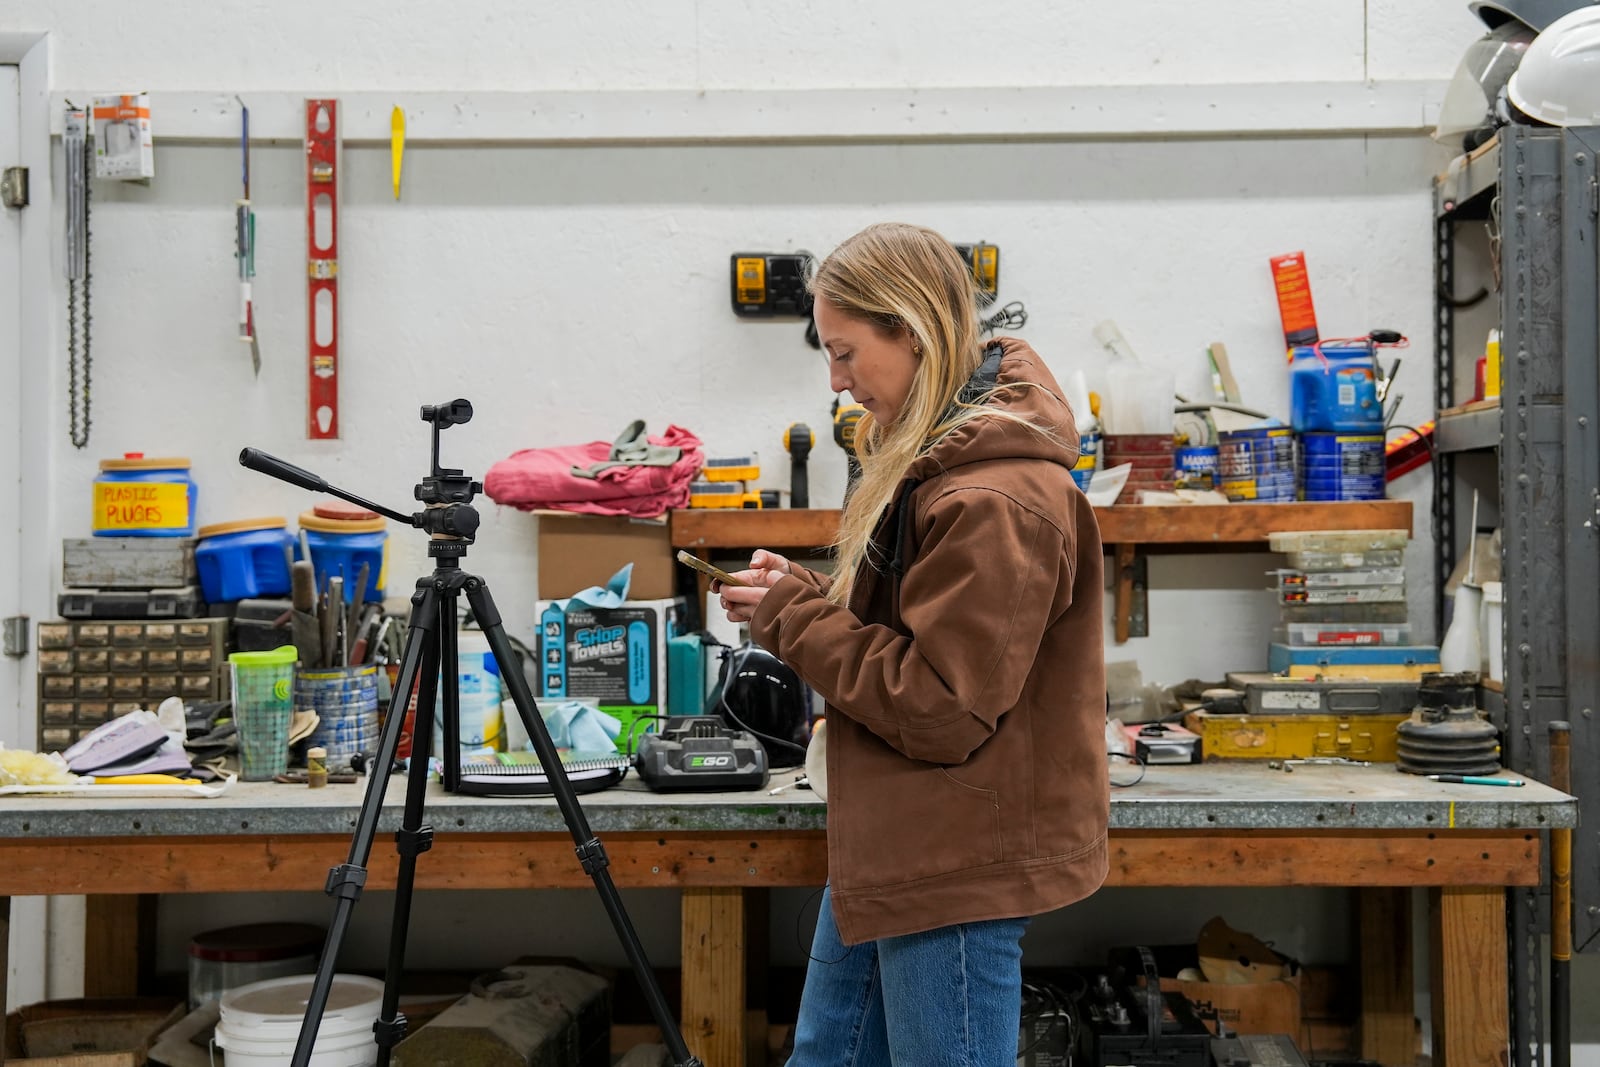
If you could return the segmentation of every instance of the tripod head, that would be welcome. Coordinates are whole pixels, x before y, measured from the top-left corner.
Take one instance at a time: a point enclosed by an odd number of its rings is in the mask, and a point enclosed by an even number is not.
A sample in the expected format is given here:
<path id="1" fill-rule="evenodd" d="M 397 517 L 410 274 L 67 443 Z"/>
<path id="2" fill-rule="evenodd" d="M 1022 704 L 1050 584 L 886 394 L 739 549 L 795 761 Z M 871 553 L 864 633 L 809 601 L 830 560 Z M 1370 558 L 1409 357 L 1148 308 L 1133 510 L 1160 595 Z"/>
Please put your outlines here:
<path id="1" fill-rule="evenodd" d="M 471 403 L 463 398 L 442 404 L 422 406 L 420 418 L 432 426 L 431 472 L 414 487 L 414 498 L 424 505 L 423 511 L 408 514 L 383 506 L 332 485 L 318 475 L 254 448 L 244 447 L 239 456 L 240 465 L 305 489 L 333 495 L 401 523 L 426 531 L 430 536 L 427 555 L 440 561 L 440 566 L 456 566 L 474 540 L 481 519 L 471 502 L 484 487 L 461 470 L 440 467 L 440 432 L 448 427 L 469 422 L 474 414 Z"/>

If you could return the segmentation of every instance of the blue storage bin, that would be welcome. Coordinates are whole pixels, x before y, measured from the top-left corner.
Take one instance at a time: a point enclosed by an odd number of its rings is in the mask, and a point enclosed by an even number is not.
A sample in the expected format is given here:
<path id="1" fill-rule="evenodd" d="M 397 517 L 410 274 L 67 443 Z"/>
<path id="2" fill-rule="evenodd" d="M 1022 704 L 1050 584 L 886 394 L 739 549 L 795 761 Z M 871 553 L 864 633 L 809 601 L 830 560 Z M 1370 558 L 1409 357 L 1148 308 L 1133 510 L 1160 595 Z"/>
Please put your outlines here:
<path id="1" fill-rule="evenodd" d="M 194 537 L 199 489 L 190 474 L 190 459 L 182 457 L 147 458 L 141 453 L 125 453 L 121 459 L 101 460 L 100 471 L 93 484 L 93 535 L 101 537 Z"/>
<path id="2" fill-rule="evenodd" d="M 363 562 L 369 565 L 369 576 L 363 600 L 367 602 L 381 601 L 386 584 L 387 542 L 386 520 L 368 511 L 342 512 L 352 517 L 337 517 L 339 510 L 328 505 L 300 514 L 299 525 L 309 547 L 318 589 L 325 588 L 328 577 L 343 577 L 346 602 L 354 602 L 357 582 Z"/>
<path id="3" fill-rule="evenodd" d="M 212 604 L 232 602 L 243 599 L 287 595 L 291 585 L 289 563 L 293 542 L 283 517 L 269 517 L 209 525 L 198 530 L 200 540 L 195 551 L 195 563 L 205 600 Z"/>

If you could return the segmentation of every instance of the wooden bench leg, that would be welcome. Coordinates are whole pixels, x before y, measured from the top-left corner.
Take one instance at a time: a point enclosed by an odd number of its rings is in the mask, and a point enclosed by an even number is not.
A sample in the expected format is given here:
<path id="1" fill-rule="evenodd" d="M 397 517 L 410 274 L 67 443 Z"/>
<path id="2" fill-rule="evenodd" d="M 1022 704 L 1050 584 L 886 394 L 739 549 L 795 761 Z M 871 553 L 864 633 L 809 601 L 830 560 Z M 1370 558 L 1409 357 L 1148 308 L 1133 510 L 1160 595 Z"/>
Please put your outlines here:
<path id="1" fill-rule="evenodd" d="M 129 997 L 139 995 L 142 977 L 150 973 L 154 945 L 155 895 L 88 895 L 86 899 L 84 972 L 84 996 L 89 997 Z"/>
<path id="2" fill-rule="evenodd" d="M 1410 1067 L 1415 1061 L 1415 1043 L 1411 888 L 1378 887 L 1358 890 L 1361 1017 L 1360 1022 L 1360 1057 L 1392 1067 Z"/>
<path id="3" fill-rule="evenodd" d="M 1432 1037 L 1432 1060 L 1435 1067 L 1506 1067 L 1510 1041 L 1505 889 L 1501 887 L 1448 886 L 1430 890 Z"/>
<path id="4" fill-rule="evenodd" d="M 709 1067 L 743 1067 L 745 1060 L 745 990 L 746 924 L 744 891 L 737 887 L 688 887 L 682 892 L 682 1023 L 686 1044 Z"/>
<path id="5" fill-rule="evenodd" d="M 5 1016 L 8 1005 L 9 949 L 10 948 L 9 931 L 11 908 L 11 897 L 0 894 L 0 1017 Z M 3 1063 L 4 1050 L 0 1047 L 0 1063 Z M 0 1044 L 3 1044 L 3 1035 L 0 1035 Z"/>

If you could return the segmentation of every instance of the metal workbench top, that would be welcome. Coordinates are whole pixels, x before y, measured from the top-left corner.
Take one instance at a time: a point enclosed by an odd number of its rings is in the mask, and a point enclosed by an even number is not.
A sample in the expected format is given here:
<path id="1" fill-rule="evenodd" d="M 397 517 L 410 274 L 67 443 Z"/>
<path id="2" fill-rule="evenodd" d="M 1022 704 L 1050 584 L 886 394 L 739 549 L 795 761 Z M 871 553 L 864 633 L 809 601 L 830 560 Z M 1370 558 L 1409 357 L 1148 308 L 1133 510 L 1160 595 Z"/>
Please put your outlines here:
<path id="1" fill-rule="evenodd" d="M 1367 767 L 1312 765 L 1287 773 L 1270 769 L 1263 761 L 1153 767 L 1138 785 L 1112 790 L 1110 824 L 1113 830 L 1538 830 L 1576 826 L 1576 799 L 1531 780 L 1522 788 L 1445 784 L 1397 772 L 1391 763 Z M 313 790 L 303 785 L 240 782 L 216 799 L 99 798 L 80 796 L 0 796 L 0 837 L 21 838 L 305 835 L 351 833 L 366 786 L 365 781 Z M 595 832 L 770 832 L 822 830 L 827 811 L 811 792 L 791 787 L 778 792 L 658 795 L 631 774 L 620 786 L 579 798 Z M 529 833 L 566 831 L 560 811 L 551 798 L 481 798 L 446 795 L 435 782 L 428 787 L 427 820 L 440 832 Z M 390 833 L 398 827 L 406 779 L 397 775 L 390 782 L 379 830 Z M 772 787 L 793 783 L 797 770 L 775 773 Z M 1117 780 L 1131 779 L 1137 768 L 1118 766 Z"/>

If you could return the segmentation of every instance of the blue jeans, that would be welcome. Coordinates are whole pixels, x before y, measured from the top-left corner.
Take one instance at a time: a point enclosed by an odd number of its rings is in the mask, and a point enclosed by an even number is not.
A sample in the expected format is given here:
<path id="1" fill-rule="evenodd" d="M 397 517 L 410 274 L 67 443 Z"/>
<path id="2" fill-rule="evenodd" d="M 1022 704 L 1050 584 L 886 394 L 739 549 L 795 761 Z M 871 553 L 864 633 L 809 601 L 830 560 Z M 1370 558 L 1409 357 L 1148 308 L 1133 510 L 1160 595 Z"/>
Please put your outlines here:
<path id="1" fill-rule="evenodd" d="M 824 889 L 796 1027 L 795 1048 L 787 1067 L 1013 1067 L 1016 1061 L 1021 1007 L 1020 941 L 1028 920 L 1024 918 L 967 923 L 845 947 L 840 940 L 831 909 L 831 890 Z"/>

